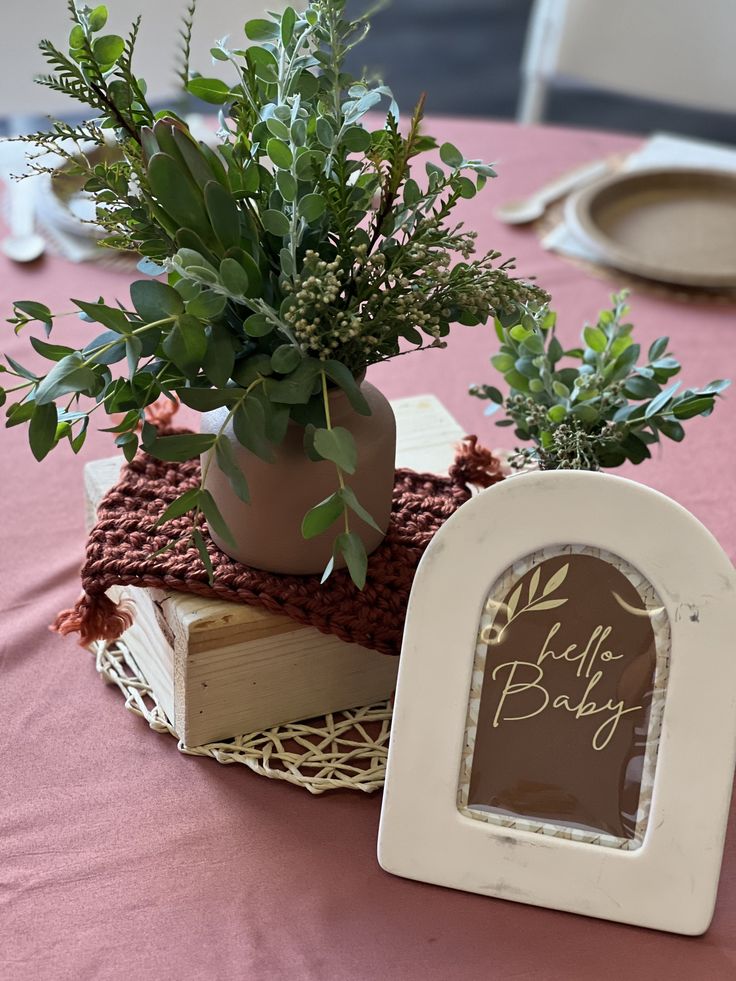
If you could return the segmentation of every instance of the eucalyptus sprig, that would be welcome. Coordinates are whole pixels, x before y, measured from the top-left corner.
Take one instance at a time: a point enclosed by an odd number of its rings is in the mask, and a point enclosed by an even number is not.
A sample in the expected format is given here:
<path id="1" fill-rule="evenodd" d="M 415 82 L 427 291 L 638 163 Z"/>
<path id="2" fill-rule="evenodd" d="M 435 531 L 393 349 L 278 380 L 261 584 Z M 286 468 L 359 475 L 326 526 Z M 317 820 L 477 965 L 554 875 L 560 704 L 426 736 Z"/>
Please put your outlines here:
<path id="1" fill-rule="evenodd" d="M 161 460 L 184 460 L 208 451 L 243 502 L 248 500 L 247 476 L 236 466 L 224 434 L 160 436 L 144 419 L 144 409 L 163 394 L 202 412 L 225 406 L 240 444 L 270 462 L 291 421 L 304 428 L 307 455 L 336 465 L 336 492 L 304 516 L 303 535 L 313 538 L 336 526 L 333 557 L 343 557 L 354 581 L 363 586 L 367 562 L 362 540 L 350 525 L 352 514 L 373 523 L 349 486 L 358 453 L 350 430 L 331 425 L 330 390 L 343 390 L 356 413 L 370 413 L 357 381 L 368 366 L 413 349 L 445 346 L 451 323 L 479 324 L 510 309 L 547 299 L 539 288 L 513 278 L 496 251 L 474 259 L 475 236 L 450 218 L 459 201 L 473 198 L 495 171 L 447 142 L 441 146 L 423 132 L 423 99 L 403 130 L 389 89 L 379 81 L 351 78 L 345 71 L 344 58 L 369 29 L 368 16 L 346 17 L 346 0 L 313 0 L 302 13 L 291 8 L 245 24 L 242 48 L 222 40 L 211 49 L 212 59 L 229 73 L 227 80 L 190 71 L 193 4 L 187 9 L 182 36 L 182 70 L 188 94 L 218 108 L 220 129 L 216 148 L 194 138 L 185 122 L 171 109 L 153 114 L 132 62 L 139 24 L 136 20 L 128 40 L 105 34 L 106 8 L 69 5 L 73 23 L 67 54 L 45 41 L 41 46 L 53 71 L 41 82 L 91 106 L 96 116 L 74 130 L 63 124 L 29 138 L 43 150 L 59 150 L 97 203 L 97 220 L 109 233 L 103 244 L 141 253 L 148 278 L 134 283 L 124 304 L 74 300 L 81 316 L 102 331 L 78 350 L 48 340 L 57 318 L 42 303 L 17 301 L 10 321 L 17 331 L 37 321 L 48 337 L 30 343 L 52 366 L 40 375 L 10 360 L 6 369 L 20 398 L 8 410 L 8 425 L 28 424 L 32 450 L 39 460 L 64 439 L 78 452 L 93 412 L 123 415 L 109 430 L 129 460 L 141 447 Z M 201 485 L 175 501 L 161 518 L 202 513 L 226 542 L 230 534 L 205 486 Z M 104 162 L 89 160 L 85 146 L 114 138 L 120 159 Z M 383 125 L 367 124 L 367 114 L 384 107 Z M 415 161 L 428 151 L 439 151 L 418 174 Z M 203 542 L 193 537 L 208 570 Z"/>
<path id="2" fill-rule="evenodd" d="M 651 457 L 651 446 L 659 443 L 662 436 L 679 443 L 685 436 L 684 422 L 697 415 L 710 416 L 719 395 L 730 385 L 730 380 L 715 380 L 701 388 L 680 389 L 680 382 L 671 382 L 682 368 L 669 349 L 669 337 L 660 337 L 650 345 L 645 361 L 640 364 L 641 348 L 632 338 L 633 325 L 627 322 L 626 292 L 612 296 L 613 309 L 601 311 L 596 325 L 587 325 L 581 333 L 582 346 L 565 351 L 556 336 L 556 316 L 546 304 L 527 306 L 495 318 L 495 328 L 501 347 L 490 363 L 503 375 L 510 390 L 506 397 L 493 385 L 473 385 L 470 394 L 489 401 L 487 415 L 503 408 L 507 416 L 496 425 L 515 426 L 516 438 L 535 444 L 519 450 L 518 464 L 533 462 L 546 469 L 593 469 L 617 467 L 627 461 L 637 464 Z"/>

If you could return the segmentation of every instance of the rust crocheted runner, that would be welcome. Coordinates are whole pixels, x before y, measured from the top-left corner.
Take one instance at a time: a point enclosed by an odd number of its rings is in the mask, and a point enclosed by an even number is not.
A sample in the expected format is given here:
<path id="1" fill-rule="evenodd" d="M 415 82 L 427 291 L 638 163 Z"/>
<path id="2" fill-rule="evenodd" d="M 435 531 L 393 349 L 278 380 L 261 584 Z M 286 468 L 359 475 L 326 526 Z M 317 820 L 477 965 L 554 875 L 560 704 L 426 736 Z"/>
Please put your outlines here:
<path id="1" fill-rule="evenodd" d="M 319 576 L 278 575 L 243 566 L 219 550 L 210 540 L 203 518 L 201 527 L 215 573 L 212 585 L 196 549 L 183 540 L 158 557 L 153 555 L 172 540 L 185 537 L 192 518 L 187 515 L 156 528 L 156 522 L 171 500 L 199 482 L 200 468 L 198 459 L 176 464 L 160 462 L 142 452 L 123 469 L 119 483 L 102 499 L 86 548 L 86 558 L 81 575 L 84 594 L 73 609 L 62 612 L 52 628 L 63 634 L 78 632 L 82 646 L 99 639 L 116 640 L 132 622 L 131 604 L 124 601 L 117 606 L 105 593 L 112 585 L 169 589 L 257 606 L 384 653 L 398 656 L 410 589 L 419 560 L 437 529 L 471 496 L 470 485 L 487 487 L 503 478 L 501 462 L 471 436 L 464 438 L 448 477 L 402 469 L 396 471 L 390 527 L 383 543 L 369 558 L 367 581 L 363 591 L 357 590 L 344 570 L 336 572 L 321 586 Z"/>

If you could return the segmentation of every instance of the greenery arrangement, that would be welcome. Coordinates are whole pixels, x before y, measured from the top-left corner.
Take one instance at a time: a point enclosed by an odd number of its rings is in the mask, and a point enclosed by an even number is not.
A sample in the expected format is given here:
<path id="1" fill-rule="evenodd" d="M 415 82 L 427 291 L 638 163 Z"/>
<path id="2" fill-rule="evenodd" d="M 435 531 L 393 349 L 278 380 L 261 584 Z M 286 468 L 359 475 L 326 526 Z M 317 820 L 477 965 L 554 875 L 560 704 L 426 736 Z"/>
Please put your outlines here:
<path id="1" fill-rule="evenodd" d="M 730 380 L 716 380 L 701 388 L 679 390 L 679 382 L 671 383 L 682 367 L 668 349 L 669 337 L 659 337 L 649 348 L 645 362 L 639 365 L 641 348 L 632 338 L 633 324 L 625 322 L 629 312 L 624 292 L 612 297 L 613 308 L 600 313 L 597 323 L 583 328 L 580 347 L 565 351 L 555 335 L 556 316 L 546 303 L 528 305 L 495 317 L 496 334 L 502 346 L 490 362 L 503 376 L 510 389 L 507 398 L 494 386 L 474 385 L 470 394 L 489 401 L 487 415 L 503 408 L 507 417 L 496 423 L 500 426 L 515 426 L 515 436 L 534 445 L 520 449 L 515 462 L 520 466 L 532 462 L 545 469 L 596 469 L 617 467 L 627 461 L 638 464 L 651 457 L 650 446 L 659 443 L 662 436 L 679 443 L 685 436 L 683 422 L 698 415 L 709 416 L 720 393 L 729 386 Z"/>
<path id="2" fill-rule="evenodd" d="M 31 449 L 39 460 L 64 440 L 78 453 L 93 412 L 124 413 L 122 421 L 108 429 L 130 460 L 140 445 L 160 460 L 184 460 L 210 449 L 241 500 L 248 501 L 247 479 L 234 463 L 224 428 L 215 435 L 161 436 L 144 419 L 144 408 L 164 394 L 200 411 L 226 406 L 239 443 L 269 461 L 292 420 L 305 428 L 305 453 L 336 465 L 336 492 L 306 515 L 302 533 L 311 538 L 339 521 L 335 544 L 359 587 L 365 580 L 366 550 L 349 522 L 352 511 L 371 521 L 348 486 L 356 455 L 351 433 L 329 423 L 329 390 L 337 385 L 358 412 L 369 412 L 358 383 L 366 367 L 413 349 L 442 346 L 453 322 L 472 325 L 545 298 L 540 289 L 511 277 L 495 251 L 474 259 L 474 235 L 450 220 L 459 199 L 472 198 L 495 173 L 489 166 L 421 133 L 422 102 L 402 133 L 391 93 L 379 80 L 355 79 L 346 74 L 343 60 L 369 29 L 368 15 L 347 19 L 344 0 L 313 0 L 301 14 L 291 9 L 246 23 L 242 48 L 219 41 L 210 54 L 230 68 L 232 83 L 192 73 L 189 62 L 194 1 L 184 21 L 181 78 L 188 93 L 220 109 L 217 148 L 194 140 L 184 122 L 174 111 L 153 112 L 133 64 L 140 17 L 126 38 L 104 33 L 107 8 L 79 6 L 69 0 L 72 28 L 66 54 L 48 40 L 40 45 L 51 71 L 38 81 L 92 108 L 96 118 L 77 127 L 56 121 L 51 130 L 25 138 L 43 151 L 61 154 L 97 201 L 97 220 L 107 231 L 106 245 L 139 253 L 147 259 L 140 270 L 153 276 L 133 283 L 128 304 L 73 300 L 83 317 L 103 329 L 81 350 L 33 337 L 30 344 L 51 366 L 41 376 L 8 358 L 6 373 L 16 381 L 7 390 L 20 398 L 8 408 L 8 425 L 28 424 Z M 161 518 L 201 512 L 226 541 L 230 535 L 210 494 L 201 486 L 177 499 Z M 37 301 L 18 301 L 11 319 L 16 331 L 37 320 L 49 335 L 58 317 Z M 88 149 L 108 145 L 112 137 L 120 150 L 119 160 L 94 163 Z M 441 163 L 428 161 L 419 180 L 413 173 L 415 158 L 436 147 Z M 366 129 L 365 114 L 389 103 L 383 127 Z M 209 569 L 206 547 L 193 522 L 195 544 Z"/>

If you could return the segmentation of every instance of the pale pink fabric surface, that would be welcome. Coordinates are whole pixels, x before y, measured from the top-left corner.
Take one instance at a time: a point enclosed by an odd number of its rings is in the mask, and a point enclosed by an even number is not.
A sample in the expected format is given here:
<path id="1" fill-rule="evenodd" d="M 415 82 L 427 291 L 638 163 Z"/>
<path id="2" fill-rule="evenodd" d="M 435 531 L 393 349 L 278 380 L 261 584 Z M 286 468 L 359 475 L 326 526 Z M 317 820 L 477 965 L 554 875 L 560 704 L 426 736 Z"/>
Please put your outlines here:
<path id="1" fill-rule="evenodd" d="M 736 976 L 736 841 L 728 836 L 715 921 L 703 939 L 686 939 L 455 892 L 392 877 L 380 871 L 374 856 L 381 795 L 339 794 L 314 798 L 299 789 L 255 776 L 244 768 L 181 756 L 173 742 L 124 710 L 120 694 L 98 681 L 89 655 L 45 629 L 59 608 L 75 600 L 83 540 L 82 463 L 112 452 L 108 436 L 93 434 L 80 459 L 62 450 L 39 468 L 31 458 L 23 431 L 2 431 L 2 548 L 0 566 L 0 977 L 35 981 L 282 979 L 513 979 L 517 981 L 621 978 L 713 981 Z M 542 251 L 532 231 L 501 228 L 490 215 L 494 204 L 530 191 L 568 167 L 636 144 L 624 137 L 549 129 L 518 130 L 514 125 L 441 121 L 433 131 L 459 144 L 467 155 L 497 160 L 500 177 L 483 197 L 464 204 L 464 216 L 481 230 L 480 244 L 519 256 L 519 271 L 534 274 L 554 293 L 564 341 L 575 340 L 580 324 L 604 305 L 616 281 L 592 278 L 561 258 Z M 733 438 L 736 398 L 732 395 L 709 420 L 695 419 L 683 447 L 668 445 L 664 456 L 639 470 L 636 476 L 689 507 L 735 556 L 733 502 L 736 473 Z M 466 428 L 494 445 L 509 437 L 483 419 L 482 404 L 465 396 L 468 382 L 489 380 L 494 339 L 489 328 L 457 328 L 448 351 L 405 357 L 370 373 L 390 397 L 435 391 Z M 693 383 L 736 374 L 736 308 L 690 304 L 634 293 L 632 315 L 645 342 L 667 332 Z M 0 259 L 0 312 L 6 317 L 12 299 L 44 298 L 55 311 L 69 309 L 67 297 L 125 296 L 125 277 L 48 258 L 36 269 L 19 269 Z M 72 317 L 58 328 L 58 339 L 88 337 L 90 328 Z M 6 324 L 1 346 L 14 355 L 26 354 Z"/>

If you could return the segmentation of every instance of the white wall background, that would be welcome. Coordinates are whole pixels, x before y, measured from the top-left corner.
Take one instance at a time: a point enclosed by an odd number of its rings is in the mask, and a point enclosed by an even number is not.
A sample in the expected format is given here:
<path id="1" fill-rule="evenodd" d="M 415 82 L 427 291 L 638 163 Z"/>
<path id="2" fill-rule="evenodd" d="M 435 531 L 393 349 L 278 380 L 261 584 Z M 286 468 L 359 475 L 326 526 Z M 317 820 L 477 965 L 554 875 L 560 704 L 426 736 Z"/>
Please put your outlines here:
<path id="1" fill-rule="evenodd" d="M 65 54 L 71 25 L 65 0 L 0 0 L 0 117 L 33 114 L 83 112 L 84 106 L 33 83 L 33 75 L 44 72 L 44 61 L 36 45 L 41 38 L 48 38 Z M 147 80 L 152 98 L 157 99 L 170 97 L 180 89 L 176 75 L 178 31 L 188 0 L 108 0 L 110 17 L 104 32 L 126 35 L 130 24 L 138 13 L 144 15 L 136 51 L 138 73 Z M 242 30 L 246 20 L 263 15 L 265 9 L 282 9 L 288 0 L 199 0 L 193 39 L 192 68 L 206 75 L 224 75 L 228 68 L 219 63 L 212 67 L 209 49 L 216 40 L 229 33 L 233 47 L 242 47 L 248 42 Z M 88 5 L 94 7 L 94 0 L 86 0 Z M 291 3 L 298 7 L 304 3 Z"/>

